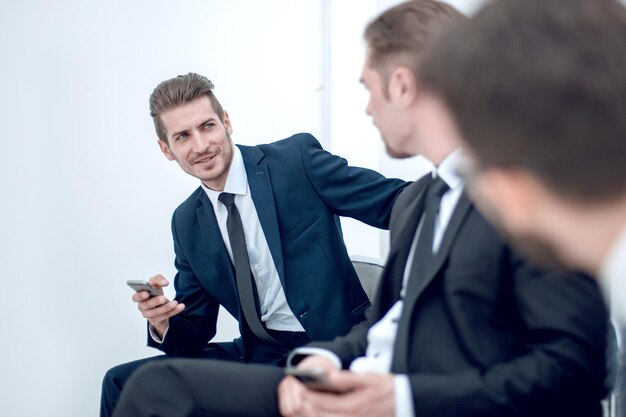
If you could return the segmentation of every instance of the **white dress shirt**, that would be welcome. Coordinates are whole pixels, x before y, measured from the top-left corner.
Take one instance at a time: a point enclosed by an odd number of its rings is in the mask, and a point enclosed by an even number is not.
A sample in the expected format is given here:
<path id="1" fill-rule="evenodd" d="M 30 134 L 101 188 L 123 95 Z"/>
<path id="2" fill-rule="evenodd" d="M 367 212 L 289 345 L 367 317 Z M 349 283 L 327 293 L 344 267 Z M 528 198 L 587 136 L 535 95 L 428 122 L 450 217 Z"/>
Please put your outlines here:
<path id="1" fill-rule="evenodd" d="M 626 349 L 624 346 L 626 338 L 626 225 L 624 225 L 619 236 L 611 248 L 609 253 L 602 266 L 600 275 L 601 279 L 601 285 L 605 294 L 605 299 L 609 301 L 611 311 L 611 315 L 616 327 L 618 343 L 618 354 L 617 363 L 618 365 L 616 386 L 614 388 L 614 393 L 616 396 L 616 406 L 615 415 L 626 416 Z"/>
<path id="2" fill-rule="evenodd" d="M 612 247 L 602 267 L 601 274 L 601 284 L 605 292 L 606 299 L 609 300 L 612 316 L 619 325 L 626 326 L 626 224 Z"/>
<path id="3" fill-rule="evenodd" d="M 304 329 L 291 310 L 288 304 L 279 278 L 278 273 L 260 222 L 250 191 L 243 159 L 239 148 L 234 145 L 233 159 L 223 191 L 214 191 L 202 184 L 203 188 L 211 202 L 223 240 L 231 260 L 233 261 L 232 251 L 226 225 L 228 212 L 225 205 L 217 199 L 222 192 L 227 192 L 235 195 L 234 200 L 242 220 L 251 270 L 256 284 L 259 299 L 261 318 L 268 329 L 280 331 L 304 332 Z M 151 336 L 158 344 L 163 342 L 150 327 Z"/>
<path id="4" fill-rule="evenodd" d="M 350 363 L 350 370 L 356 373 L 390 373 L 393 353 L 397 330 L 397 323 L 402 313 L 403 303 L 402 299 L 395 303 L 381 319 L 369 329 L 367 337 L 368 342 L 365 356 L 357 358 Z M 438 250 L 451 217 L 463 190 L 464 184 L 456 169 L 461 150 L 457 149 L 446 157 L 442 163 L 432 173 L 433 177 L 441 177 L 446 183 L 450 189 L 442 196 L 438 213 L 435 222 L 433 241 L 433 253 Z M 414 417 L 412 393 L 409 380 L 407 375 L 395 375 L 395 389 L 396 417 Z M 409 276 L 418 237 L 421 231 L 423 216 L 416 231 L 404 271 L 401 297 L 404 297 L 405 290 Z M 331 352 L 324 349 L 312 348 L 299 348 L 290 356 L 319 354 L 331 359 L 340 369 L 341 363 L 338 357 Z"/>

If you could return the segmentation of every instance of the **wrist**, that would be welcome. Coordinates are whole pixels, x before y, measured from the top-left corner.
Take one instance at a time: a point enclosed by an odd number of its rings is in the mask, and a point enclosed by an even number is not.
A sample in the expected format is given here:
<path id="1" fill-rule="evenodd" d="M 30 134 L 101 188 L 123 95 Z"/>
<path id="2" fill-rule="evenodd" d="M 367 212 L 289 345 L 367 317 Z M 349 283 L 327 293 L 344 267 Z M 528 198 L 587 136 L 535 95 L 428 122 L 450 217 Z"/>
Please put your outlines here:
<path id="1" fill-rule="evenodd" d="M 157 323 L 150 323 L 150 325 L 158 336 L 158 337 L 162 339 L 163 338 L 165 333 L 169 326 L 169 322 L 167 320 L 165 321 L 161 321 Z"/>

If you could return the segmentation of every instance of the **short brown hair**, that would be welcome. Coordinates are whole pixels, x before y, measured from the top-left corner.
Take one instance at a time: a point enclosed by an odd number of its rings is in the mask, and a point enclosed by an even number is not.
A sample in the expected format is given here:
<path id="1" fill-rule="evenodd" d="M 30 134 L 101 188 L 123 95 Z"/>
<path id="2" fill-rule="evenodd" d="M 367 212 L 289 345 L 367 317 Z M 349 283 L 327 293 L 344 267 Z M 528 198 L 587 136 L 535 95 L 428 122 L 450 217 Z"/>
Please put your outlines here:
<path id="1" fill-rule="evenodd" d="M 377 70 L 387 82 L 392 67 L 398 64 L 405 66 L 416 75 L 419 62 L 419 57 L 425 44 L 440 30 L 451 26 L 453 22 L 464 18 L 464 15 L 453 7 L 445 3 L 432 0 L 409 0 L 385 11 L 368 24 L 363 35 L 369 49 L 369 65 Z"/>
<path id="2" fill-rule="evenodd" d="M 156 132 L 159 139 L 167 143 L 167 134 L 161 120 L 160 115 L 164 112 L 195 100 L 203 96 L 207 96 L 219 118 L 223 123 L 223 108 L 213 93 L 214 85 L 209 79 L 201 75 L 194 73 L 189 73 L 161 82 L 154 90 L 149 98 L 150 111 L 155 127 Z"/>
<path id="3" fill-rule="evenodd" d="M 453 114 L 465 140 L 483 166 L 519 167 L 532 172 L 557 194 L 578 201 L 607 201 L 626 194 L 626 9 L 617 0 L 499 0 L 489 4 L 471 19 L 448 32 L 425 53 L 419 76 L 422 86 L 441 97 Z"/>

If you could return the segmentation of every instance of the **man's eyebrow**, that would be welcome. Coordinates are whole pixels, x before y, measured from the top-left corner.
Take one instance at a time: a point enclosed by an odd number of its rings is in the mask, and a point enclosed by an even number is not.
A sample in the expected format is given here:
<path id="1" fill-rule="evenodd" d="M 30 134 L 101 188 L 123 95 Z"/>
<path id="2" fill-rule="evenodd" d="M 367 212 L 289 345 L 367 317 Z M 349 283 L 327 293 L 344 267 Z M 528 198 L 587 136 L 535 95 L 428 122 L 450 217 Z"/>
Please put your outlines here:
<path id="1" fill-rule="evenodd" d="M 197 127 L 200 127 L 204 125 L 209 122 L 215 121 L 216 119 L 217 118 L 212 116 L 204 120 L 197 125 Z M 173 132 L 170 137 L 173 138 L 183 133 L 187 133 L 189 129 L 184 129 L 180 131 Z"/>
<path id="2" fill-rule="evenodd" d="M 214 122 L 216 119 L 216 117 L 211 116 L 204 120 L 198 124 L 198 127 L 204 126 L 206 124 L 210 122 Z"/>
<path id="3" fill-rule="evenodd" d="M 181 134 L 184 133 L 185 133 L 189 130 L 187 129 L 185 129 L 180 131 L 174 132 L 170 135 L 170 138 L 172 138 L 176 137 Z"/>

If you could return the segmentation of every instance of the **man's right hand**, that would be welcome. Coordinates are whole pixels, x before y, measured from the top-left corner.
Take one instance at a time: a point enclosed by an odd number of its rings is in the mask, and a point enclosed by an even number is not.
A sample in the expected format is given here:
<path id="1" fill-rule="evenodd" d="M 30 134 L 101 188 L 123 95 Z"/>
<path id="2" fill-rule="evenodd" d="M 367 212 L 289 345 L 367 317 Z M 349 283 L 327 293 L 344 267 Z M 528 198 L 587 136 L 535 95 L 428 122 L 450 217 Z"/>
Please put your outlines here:
<path id="1" fill-rule="evenodd" d="M 306 394 L 312 391 L 293 376 L 289 375 L 283 378 L 278 387 L 279 409 L 282 416 L 289 417 L 305 415 L 312 411 L 306 400 Z M 301 361 L 296 367 L 303 369 L 311 369 L 315 368 L 323 370 L 328 374 L 339 372 L 339 370 L 333 362 L 326 357 L 319 355 L 311 355 Z"/>
<path id="2" fill-rule="evenodd" d="M 161 275 L 155 275 L 147 281 L 153 286 L 159 289 L 161 295 L 152 297 L 147 291 L 138 292 L 132 295 L 132 300 L 138 304 L 138 308 L 141 312 L 144 318 L 148 320 L 160 338 L 162 338 L 169 325 L 169 318 L 178 314 L 184 310 L 185 305 L 174 300 L 170 301 L 163 294 L 162 288 L 168 286 L 169 282 Z"/>
<path id="3" fill-rule="evenodd" d="M 315 354 L 307 357 L 298 363 L 297 367 L 301 369 L 313 369 L 317 368 L 322 370 L 328 374 L 334 371 L 338 371 L 338 369 L 334 362 L 328 358 L 324 356 Z"/>

